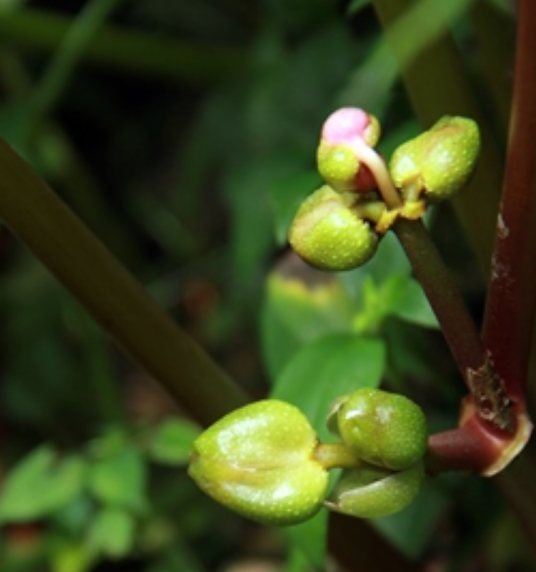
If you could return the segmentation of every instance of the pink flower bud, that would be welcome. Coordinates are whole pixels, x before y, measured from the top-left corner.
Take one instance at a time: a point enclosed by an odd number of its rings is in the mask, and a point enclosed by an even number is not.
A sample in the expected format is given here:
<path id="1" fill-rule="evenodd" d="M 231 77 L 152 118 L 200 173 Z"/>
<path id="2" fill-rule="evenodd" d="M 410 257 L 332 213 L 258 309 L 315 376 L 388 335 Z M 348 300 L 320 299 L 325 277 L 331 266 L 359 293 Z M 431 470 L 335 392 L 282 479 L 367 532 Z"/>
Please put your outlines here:
<path id="1" fill-rule="evenodd" d="M 344 144 L 351 145 L 356 139 L 360 139 L 372 147 L 377 143 L 380 133 L 379 123 L 375 117 L 358 108 L 350 107 L 346 107 L 338 110 L 331 114 L 325 122 L 322 131 L 322 140 L 329 145 Z"/>

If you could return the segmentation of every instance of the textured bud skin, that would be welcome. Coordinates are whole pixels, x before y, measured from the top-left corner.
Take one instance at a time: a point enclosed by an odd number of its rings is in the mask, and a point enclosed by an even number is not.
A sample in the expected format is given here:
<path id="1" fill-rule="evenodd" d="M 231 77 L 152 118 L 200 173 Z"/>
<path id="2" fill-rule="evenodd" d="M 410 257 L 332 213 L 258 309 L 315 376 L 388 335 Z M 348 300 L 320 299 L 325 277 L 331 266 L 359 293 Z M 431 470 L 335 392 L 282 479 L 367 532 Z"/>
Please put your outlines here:
<path id="1" fill-rule="evenodd" d="M 356 196 L 349 193 L 339 194 L 326 185 L 311 195 L 303 202 L 294 219 L 289 234 L 289 240 L 296 253 L 308 263 L 322 270 L 335 271 L 343 271 L 358 267 L 370 259 L 377 249 L 378 237 L 368 223 L 360 219 L 351 209 L 356 200 Z"/>
<path id="2" fill-rule="evenodd" d="M 350 191 L 355 187 L 355 179 L 360 167 L 359 162 L 351 148 L 345 145 L 339 145 L 331 146 L 321 142 L 317 152 L 317 160 L 318 170 L 323 179 L 335 190 L 339 192 Z"/>
<path id="3" fill-rule="evenodd" d="M 298 523 L 311 517 L 319 510 L 325 497 L 328 484 L 328 473 L 312 456 L 317 444 L 317 436 L 307 419 L 297 408 L 287 403 L 276 400 L 266 400 L 257 402 L 232 412 L 210 427 L 194 442 L 189 473 L 203 491 L 227 507 L 251 519 L 266 525 L 284 526 Z"/>
<path id="4" fill-rule="evenodd" d="M 366 166 L 359 163 L 355 153 L 349 146 L 342 144 L 332 145 L 322 142 L 319 147 L 317 153 L 317 164 L 319 173 L 328 185 L 338 192 L 357 192 L 366 193 L 374 190 L 377 186 L 376 182 L 371 172 Z"/>
<path id="5" fill-rule="evenodd" d="M 427 199 L 433 202 L 440 201 L 451 197 L 464 187 L 473 171 L 480 148 L 480 138 L 478 126 L 474 121 L 461 117 L 447 117 L 441 119 L 428 131 L 398 147 L 391 159 L 389 166 L 390 173 L 395 186 L 402 189 L 418 180 L 424 188 Z"/>
<path id="6" fill-rule="evenodd" d="M 394 470 L 406 469 L 422 459 L 426 451 L 428 434 L 426 419 L 423 412 L 415 403 L 403 396 L 375 389 L 362 388 L 349 395 L 346 400 L 339 402 L 336 414 L 338 433 L 345 443 L 361 459 L 372 464 Z"/>
<path id="7" fill-rule="evenodd" d="M 403 471 L 391 473 L 377 469 L 365 469 L 349 473 L 342 478 L 329 501 L 325 503 L 329 509 L 349 515 L 362 518 L 374 518 L 386 516 L 400 511 L 407 507 L 419 493 L 424 477 L 423 463 L 420 462 Z"/>

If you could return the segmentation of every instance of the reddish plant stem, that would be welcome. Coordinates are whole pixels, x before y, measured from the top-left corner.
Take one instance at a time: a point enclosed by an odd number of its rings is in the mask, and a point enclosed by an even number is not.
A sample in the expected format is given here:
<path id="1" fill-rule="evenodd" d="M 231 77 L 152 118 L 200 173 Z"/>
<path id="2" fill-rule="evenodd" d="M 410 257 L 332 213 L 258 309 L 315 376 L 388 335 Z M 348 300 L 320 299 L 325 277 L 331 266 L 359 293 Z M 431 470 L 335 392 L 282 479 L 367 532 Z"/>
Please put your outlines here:
<path id="1" fill-rule="evenodd" d="M 534 154 L 534 135 L 536 131 L 536 24 L 536 2 L 532 0 L 519 0 L 518 34 L 515 69 L 515 81 L 509 143 L 502 201 L 497 224 L 497 233 L 484 321 L 483 338 L 493 356 L 496 370 L 504 381 L 505 388 L 510 398 L 520 403 L 525 401 L 524 390 L 526 383 L 536 305 L 536 162 Z"/>
<path id="2" fill-rule="evenodd" d="M 394 226 L 394 230 L 407 255 L 416 276 L 423 288 L 441 326 L 443 334 L 463 377 L 467 379 L 467 369 L 477 370 L 485 363 L 487 354 L 474 321 L 468 312 L 461 294 L 422 222 L 399 219 Z"/>

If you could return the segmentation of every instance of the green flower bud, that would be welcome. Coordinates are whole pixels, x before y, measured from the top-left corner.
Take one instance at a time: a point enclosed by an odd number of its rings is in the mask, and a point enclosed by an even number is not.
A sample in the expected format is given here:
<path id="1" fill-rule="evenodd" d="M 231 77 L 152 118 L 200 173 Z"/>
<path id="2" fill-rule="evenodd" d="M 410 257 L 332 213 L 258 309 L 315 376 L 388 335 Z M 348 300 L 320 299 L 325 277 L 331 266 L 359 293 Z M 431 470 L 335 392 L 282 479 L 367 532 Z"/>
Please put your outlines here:
<path id="1" fill-rule="evenodd" d="M 289 241 L 296 253 L 308 263 L 322 270 L 335 271 L 343 271 L 358 267 L 368 261 L 376 251 L 379 239 L 369 223 L 359 217 L 353 207 L 357 205 L 358 196 L 348 193 L 339 194 L 327 185 L 322 187 L 304 201 L 296 214 L 289 233 Z"/>
<path id="2" fill-rule="evenodd" d="M 437 202 L 451 197 L 465 186 L 474 168 L 480 149 L 480 138 L 478 126 L 475 122 L 467 118 L 446 116 L 438 121 L 432 128 L 397 148 L 392 157 L 389 166 L 390 173 L 395 186 L 402 189 L 413 185 L 422 190 L 429 201 Z"/>
<path id="3" fill-rule="evenodd" d="M 377 186 L 374 178 L 369 169 L 358 161 L 355 151 L 349 146 L 344 144 L 332 145 L 323 142 L 318 146 L 317 157 L 318 171 L 327 184 L 333 188 L 336 192 L 347 192 L 352 191 L 365 193 L 374 190 Z"/>
<path id="4" fill-rule="evenodd" d="M 319 510 L 325 497 L 328 484 L 328 472 L 312 457 L 318 441 L 316 433 L 304 415 L 295 406 L 274 399 L 257 402 L 237 410 L 224 417 L 209 428 L 194 442 L 189 471 L 190 475 L 204 492 L 227 507 L 251 519 L 267 525 L 289 525 L 298 523 L 311 517 Z"/>
<path id="5" fill-rule="evenodd" d="M 364 468 L 357 471 L 347 472 L 339 482 L 329 500 L 325 502 L 326 507 L 334 511 L 361 518 L 373 518 L 385 516 L 398 512 L 407 507 L 419 493 L 424 477 L 423 463 L 419 462 L 406 470 L 392 473 L 378 468 Z"/>
<path id="6" fill-rule="evenodd" d="M 426 419 L 422 411 L 414 402 L 403 396 L 375 389 L 362 388 L 336 402 L 328 418 L 328 427 L 339 435 L 346 445 L 361 459 L 371 464 L 397 471 L 410 467 L 422 459 L 426 451 L 428 434 Z"/>

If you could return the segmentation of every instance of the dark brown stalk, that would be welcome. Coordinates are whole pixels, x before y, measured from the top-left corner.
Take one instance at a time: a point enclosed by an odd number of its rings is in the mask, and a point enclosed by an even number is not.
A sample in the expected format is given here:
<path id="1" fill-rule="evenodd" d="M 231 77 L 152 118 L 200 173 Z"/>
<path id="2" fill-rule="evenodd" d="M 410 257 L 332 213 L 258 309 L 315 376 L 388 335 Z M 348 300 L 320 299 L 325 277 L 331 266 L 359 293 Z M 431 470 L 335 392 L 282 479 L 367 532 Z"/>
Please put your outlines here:
<path id="1" fill-rule="evenodd" d="M 483 331 L 484 340 L 493 356 L 497 372 L 503 379 L 509 398 L 524 404 L 528 365 L 531 347 L 536 301 L 536 158 L 534 140 L 536 129 L 536 7 L 534 0 L 521 0 L 519 4 L 518 25 L 518 38 L 515 68 L 515 80 L 509 144 L 502 202 L 497 222 L 497 232 Z"/>
<path id="2" fill-rule="evenodd" d="M 171 393 L 200 423 L 209 424 L 229 411 L 246 403 L 247 396 L 158 306 L 142 287 L 54 193 L 9 146 L 0 139 L 0 217 L 10 229 L 52 272 L 124 350 Z"/>

